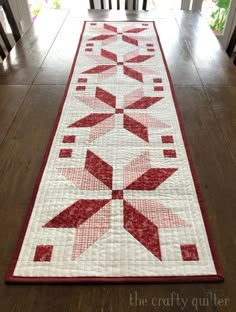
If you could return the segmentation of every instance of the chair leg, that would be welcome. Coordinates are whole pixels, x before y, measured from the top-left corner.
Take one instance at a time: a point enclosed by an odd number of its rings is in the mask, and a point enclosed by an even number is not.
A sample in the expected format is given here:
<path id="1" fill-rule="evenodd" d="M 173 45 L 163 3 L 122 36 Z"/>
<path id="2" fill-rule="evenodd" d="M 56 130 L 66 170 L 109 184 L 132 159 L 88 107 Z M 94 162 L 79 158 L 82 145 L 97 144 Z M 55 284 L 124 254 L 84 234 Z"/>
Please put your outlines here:
<path id="1" fill-rule="evenodd" d="M 21 36 L 17 25 L 14 17 L 10 6 L 8 1 L 5 1 L 2 5 L 3 8 L 5 13 L 10 26 L 12 30 L 12 32 L 16 42 L 20 39 Z"/>

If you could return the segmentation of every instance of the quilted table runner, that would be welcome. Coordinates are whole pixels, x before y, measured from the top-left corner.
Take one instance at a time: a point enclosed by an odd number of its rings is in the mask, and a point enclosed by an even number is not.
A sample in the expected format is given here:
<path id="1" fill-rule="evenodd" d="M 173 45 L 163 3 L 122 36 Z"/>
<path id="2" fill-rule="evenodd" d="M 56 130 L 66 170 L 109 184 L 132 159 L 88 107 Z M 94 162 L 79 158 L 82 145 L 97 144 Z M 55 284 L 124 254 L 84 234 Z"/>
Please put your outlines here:
<path id="1" fill-rule="evenodd" d="M 178 281 L 221 280 L 222 277 L 216 264 L 212 245 L 208 238 L 199 190 L 188 153 L 186 149 L 186 143 L 174 96 L 170 78 L 155 26 L 153 22 L 85 22 L 79 45 L 72 68 L 64 98 L 44 161 L 21 236 L 7 276 L 7 282 L 35 282 L 138 281 Z"/>

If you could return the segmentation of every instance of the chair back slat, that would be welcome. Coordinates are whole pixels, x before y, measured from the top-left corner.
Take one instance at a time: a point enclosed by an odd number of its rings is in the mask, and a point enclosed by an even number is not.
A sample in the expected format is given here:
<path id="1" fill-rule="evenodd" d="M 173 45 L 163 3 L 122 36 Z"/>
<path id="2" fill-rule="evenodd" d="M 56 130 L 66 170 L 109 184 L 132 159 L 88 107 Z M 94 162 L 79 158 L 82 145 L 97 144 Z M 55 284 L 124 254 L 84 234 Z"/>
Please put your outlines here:
<path id="1" fill-rule="evenodd" d="M 143 3 L 142 10 L 147 10 L 147 0 L 143 0 Z"/>
<path id="2" fill-rule="evenodd" d="M 137 0 L 125 0 L 125 10 L 131 9 L 134 10 L 138 10 L 138 2 Z M 100 4 L 99 8 L 95 7 L 95 5 L 94 0 L 89 0 L 90 2 L 90 9 L 105 9 L 104 0 L 96 1 Z M 143 3 L 141 3 L 142 10 L 147 10 L 147 0 L 139 0 Z M 113 4 L 114 1 L 115 3 L 115 0 L 108 0 L 108 6 L 109 10 L 113 9 L 115 8 Z M 120 10 L 121 8 L 120 0 L 118 0 L 116 1 L 117 5 L 117 10 Z M 105 0 L 106 2 L 107 4 L 107 1 Z M 132 1 L 132 3 L 130 2 Z"/>
<path id="3" fill-rule="evenodd" d="M 8 0 L 0 0 L 0 7 L 1 5 L 3 9 L 8 22 L 10 27 L 12 31 L 12 34 L 15 40 L 16 43 L 21 37 L 18 27 L 13 14 L 10 6 Z M 9 52 L 11 51 L 12 47 L 12 46 L 9 41 L 8 37 L 1 23 L 0 21 L 0 36 L 2 39 L 3 44 L 4 42 L 5 48 L 0 45 L 0 55 L 3 60 L 6 56 L 6 52 L 5 49 Z"/>
<path id="4" fill-rule="evenodd" d="M 93 0 L 89 0 L 90 2 L 90 9 L 95 9 L 94 1 Z"/>
<path id="5" fill-rule="evenodd" d="M 12 31 L 12 33 L 16 42 L 21 38 L 21 36 L 17 25 L 13 14 L 10 6 L 8 0 L 4 0 L 2 6 L 4 11 L 7 18 L 7 19 Z"/>
<path id="6" fill-rule="evenodd" d="M 10 52 L 12 48 L 7 36 L 3 27 L 0 21 L 0 34 L 3 41 L 8 52 Z"/>

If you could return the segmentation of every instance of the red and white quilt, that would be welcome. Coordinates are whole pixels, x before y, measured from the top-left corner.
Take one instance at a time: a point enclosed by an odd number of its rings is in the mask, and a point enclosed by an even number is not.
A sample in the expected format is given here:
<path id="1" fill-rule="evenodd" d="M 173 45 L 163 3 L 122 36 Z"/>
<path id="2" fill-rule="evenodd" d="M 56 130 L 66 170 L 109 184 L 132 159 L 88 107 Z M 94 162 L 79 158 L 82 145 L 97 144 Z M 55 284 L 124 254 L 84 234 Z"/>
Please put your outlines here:
<path id="1" fill-rule="evenodd" d="M 39 178 L 39 183 L 30 209 L 28 222 L 7 276 L 7 281 L 19 282 L 24 281 L 126 281 L 216 280 L 221 278 L 214 261 L 201 211 L 201 200 L 187 153 L 174 98 L 169 75 L 156 31 L 154 22 L 86 22 L 83 31 L 65 96 L 58 119 L 50 149 L 46 155 L 46 163 Z"/>

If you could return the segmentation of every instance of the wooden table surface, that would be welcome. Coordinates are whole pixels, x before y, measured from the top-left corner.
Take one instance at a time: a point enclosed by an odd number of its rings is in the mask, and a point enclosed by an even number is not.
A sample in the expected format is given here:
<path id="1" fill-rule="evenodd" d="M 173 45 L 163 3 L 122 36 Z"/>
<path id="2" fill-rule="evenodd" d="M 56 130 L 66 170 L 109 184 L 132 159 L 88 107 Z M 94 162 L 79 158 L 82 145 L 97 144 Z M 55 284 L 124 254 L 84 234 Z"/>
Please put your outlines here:
<path id="1" fill-rule="evenodd" d="M 235 236 L 236 200 L 236 69 L 201 16 L 193 13 L 180 11 L 172 14 L 126 12 L 92 12 L 88 13 L 66 10 L 57 11 L 44 12 L 27 32 L 6 61 L 0 65 L 0 288 L 0 311 L 6 312 L 57 311 L 80 312 L 173 311 L 236 311 L 236 240 Z M 14 251 L 19 234 L 22 227 L 34 185 L 64 91 L 83 23 L 85 19 L 94 20 L 155 20 L 157 28 L 172 77 L 193 160 L 200 184 L 214 241 L 225 278 L 223 283 L 161 284 L 117 284 L 57 285 L 4 285 L 4 277 Z"/>

